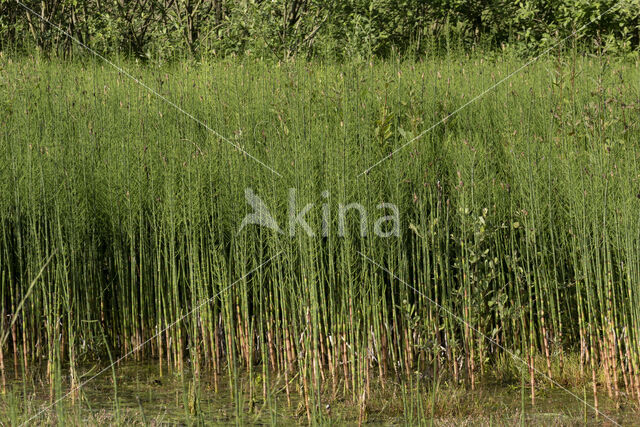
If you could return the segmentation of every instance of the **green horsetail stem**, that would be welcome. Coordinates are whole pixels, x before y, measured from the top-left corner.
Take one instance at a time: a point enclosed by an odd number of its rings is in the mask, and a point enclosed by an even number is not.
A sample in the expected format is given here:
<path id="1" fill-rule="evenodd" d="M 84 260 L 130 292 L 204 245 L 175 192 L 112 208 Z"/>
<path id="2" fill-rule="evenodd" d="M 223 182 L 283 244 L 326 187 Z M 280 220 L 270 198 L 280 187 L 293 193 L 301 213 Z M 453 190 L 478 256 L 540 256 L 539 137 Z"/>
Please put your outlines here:
<path id="1" fill-rule="evenodd" d="M 473 389 L 500 379 L 526 386 L 534 404 L 541 388 L 557 383 L 593 390 L 589 401 L 598 406 L 598 392 L 606 392 L 611 401 L 640 400 L 640 281 L 639 153 L 640 76 L 637 61 L 565 53 L 537 62 L 362 176 L 357 175 L 519 67 L 522 60 L 509 54 L 490 59 L 479 54 L 338 64 L 300 61 L 276 63 L 248 58 L 199 64 L 183 63 L 157 67 L 127 64 L 132 73 L 243 149 L 236 149 L 125 77 L 85 58 L 71 62 L 0 58 L 0 190 L 0 289 L 3 390 L 10 380 L 36 370 L 44 358 L 50 402 L 82 382 L 88 366 L 133 352 L 130 359 L 157 363 L 161 379 L 184 376 L 186 414 L 203 417 L 200 402 L 207 386 L 233 401 L 238 421 L 269 407 L 287 407 L 305 421 L 322 420 L 336 401 L 350 401 L 361 423 L 368 420 L 373 399 L 383 390 L 399 397 L 408 420 L 432 415 L 443 405 L 437 394 L 448 383 Z M 268 210 L 271 227 L 241 221 L 255 209 L 247 203 L 248 188 Z M 420 291 L 415 292 L 363 259 L 363 253 Z M 399 233 L 389 233 L 393 224 L 383 203 L 397 206 Z M 301 217 L 313 235 L 298 221 L 290 221 L 292 189 L 297 213 L 310 206 Z M 277 260 L 245 278 L 245 274 L 282 250 Z M 244 154 L 244 150 L 282 174 L 282 179 Z M 526 361 L 526 367 L 510 360 L 505 347 Z"/>

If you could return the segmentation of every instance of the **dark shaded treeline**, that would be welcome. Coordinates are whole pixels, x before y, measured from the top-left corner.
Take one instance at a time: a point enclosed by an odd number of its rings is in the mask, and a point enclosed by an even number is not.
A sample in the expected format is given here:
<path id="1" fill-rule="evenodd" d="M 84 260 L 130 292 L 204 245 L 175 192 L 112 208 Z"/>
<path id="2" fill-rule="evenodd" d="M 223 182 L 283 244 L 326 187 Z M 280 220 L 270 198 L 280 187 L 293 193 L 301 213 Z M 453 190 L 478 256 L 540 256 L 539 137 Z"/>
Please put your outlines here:
<path id="1" fill-rule="evenodd" d="M 299 55 L 338 58 L 374 54 L 384 56 L 394 51 L 425 53 L 448 50 L 453 46 L 470 48 L 479 44 L 486 48 L 500 48 L 508 44 L 527 54 L 547 46 L 581 28 L 589 22 L 596 21 L 580 31 L 585 40 L 598 40 L 610 50 L 625 54 L 637 52 L 640 34 L 640 1 L 529 0 L 521 2 L 502 0 L 377 0 L 299 0 L 281 1 L 248 0 L 240 1 L 218 0 L 151 0 L 117 1 L 91 0 L 17 1 L 2 0 L 0 4 L 0 50 L 15 49 L 27 52 L 35 48 L 48 55 L 69 56 L 74 52 L 74 42 L 37 16 L 57 25 L 83 43 L 104 54 L 124 54 L 140 58 L 169 59 L 254 54 L 282 59 Z"/>

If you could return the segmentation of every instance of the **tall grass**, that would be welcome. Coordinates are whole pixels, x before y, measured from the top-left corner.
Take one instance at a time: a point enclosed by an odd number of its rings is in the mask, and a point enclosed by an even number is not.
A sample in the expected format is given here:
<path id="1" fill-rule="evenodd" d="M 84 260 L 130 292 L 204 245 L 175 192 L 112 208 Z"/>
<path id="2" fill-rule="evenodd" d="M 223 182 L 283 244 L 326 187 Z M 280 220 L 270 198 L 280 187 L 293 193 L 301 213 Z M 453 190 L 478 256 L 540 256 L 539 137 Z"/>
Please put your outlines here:
<path id="1" fill-rule="evenodd" d="M 364 175 L 358 174 L 520 66 L 518 58 L 476 56 L 336 64 L 298 62 L 279 64 L 251 60 L 152 67 L 128 65 L 136 76 L 283 175 L 279 178 L 122 75 L 94 61 L 63 62 L 1 58 L 0 101 L 0 329 L 9 336 L 0 360 L 3 388 L 8 376 L 25 374 L 45 361 L 52 399 L 82 383 L 81 370 L 87 362 L 125 355 L 157 363 L 161 370 L 212 376 L 216 389 L 232 390 L 239 409 L 244 393 L 271 401 L 274 382 L 292 405 L 300 398 L 307 418 L 321 417 L 327 403 L 343 397 L 359 406 L 362 422 L 374 386 L 409 394 L 421 383 L 458 382 L 473 387 L 497 379 L 521 383 L 520 372 L 500 369 L 511 350 L 524 360 L 531 397 L 551 379 L 565 385 L 584 384 L 619 400 L 625 396 L 640 401 L 640 287 L 639 149 L 640 77 L 637 63 L 565 53 L 533 65 Z M 306 218 L 317 237 L 309 237 L 299 227 L 294 238 L 252 225 L 238 232 L 243 217 L 252 211 L 244 199 L 244 188 L 253 188 L 287 232 L 288 188 L 296 188 L 299 210 L 307 203 L 316 204 Z M 384 239 L 372 234 L 374 220 L 385 214 L 376 207 L 384 202 L 397 204 L 401 215 L 401 237 Z M 350 211 L 348 233 L 338 236 L 338 204 L 361 203 L 370 215 L 368 236 L 360 236 L 357 213 Z M 330 208 L 330 236 L 321 237 L 323 203 Z M 571 377 L 564 361 L 577 357 L 581 374 Z M 426 414 L 433 409 L 436 397 L 409 408 Z M 415 288 L 410 288 L 361 256 L 360 251 Z M 28 291 L 47 259 L 52 259 Z M 280 252 L 270 263 L 250 272 Z"/>

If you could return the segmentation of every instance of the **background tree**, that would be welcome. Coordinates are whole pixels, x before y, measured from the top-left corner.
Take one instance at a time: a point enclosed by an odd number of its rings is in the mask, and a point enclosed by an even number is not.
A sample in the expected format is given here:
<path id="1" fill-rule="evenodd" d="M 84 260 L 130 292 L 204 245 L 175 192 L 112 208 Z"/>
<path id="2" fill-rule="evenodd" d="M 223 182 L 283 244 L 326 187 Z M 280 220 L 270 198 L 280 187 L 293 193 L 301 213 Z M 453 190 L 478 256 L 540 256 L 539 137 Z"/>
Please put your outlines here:
<path id="1" fill-rule="evenodd" d="M 543 49 L 596 19 L 584 31 L 584 40 L 601 39 L 607 48 L 625 54 L 638 55 L 637 49 L 640 41 L 640 0 L 525 0 L 518 2 L 506 0 L 328 0 L 50 0 L 22 0 L 32 13 L 12 0 L 0 0 L 0 47 L 27 51 L 34 47 L 44 54 L 67 55 L 75 48 L 68 38 L 36 16 L 41 15 L 93 48 L 107 54 L 118 52 L 136 57 L 168 59 L 182 57 L 220 56 L 245 54 L 271 56 L 283 60 L 299 55 L 341 58 L 356 55 L 387 55 L 393 51 L 403 52 L 409 50 L 419 53 L 433 53 L 454 43 L 466 49 L 481 43 L 486 49 L 511 45 L 526 55 Z M 615 4 L 615 10 L 598 19 Z"/>

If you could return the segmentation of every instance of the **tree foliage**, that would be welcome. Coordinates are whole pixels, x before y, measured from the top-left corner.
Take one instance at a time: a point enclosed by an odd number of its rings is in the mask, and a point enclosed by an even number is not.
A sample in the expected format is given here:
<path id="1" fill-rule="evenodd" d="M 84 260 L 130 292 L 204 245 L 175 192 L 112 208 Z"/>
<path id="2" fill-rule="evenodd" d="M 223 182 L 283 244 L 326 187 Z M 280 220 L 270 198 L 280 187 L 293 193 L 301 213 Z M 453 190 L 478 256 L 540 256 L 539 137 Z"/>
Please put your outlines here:
<path id="1" fill-rule="evenodd" d="M 481 43 L 490 47 L 512 46 L 527 51 L 543 48 L 578 31 L 588 40 L 598 39 L 609 48 L 624 53 L 632 53 L 638 48 L 640 37 L 640 0 L 527 0 L 515 2 L 506 0 L 155 0 L 0 0 L 0 48 L 27 50 L 34 47 L 47 55 L 70 55 L 74 48 L 72 41 L 47 22 L 51 22 L 90 47 L 102 53 L 119 52 L 137 57 L 170 59 L 187 55 L 192 57 L 248 54 L 271 55 L 283 60 L 296 55 L 319 55 L 337 57 L 360 55 L 386 55 L 393 51 L 413 50 L 420 53 L 454 45 L 468 47 Z M 614 10 L 599 18 L 614 5 Z"/>

